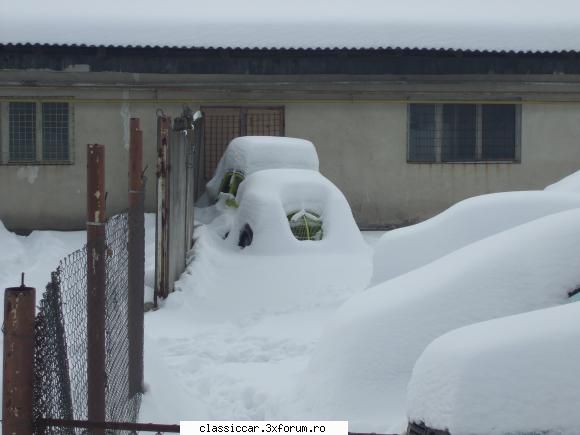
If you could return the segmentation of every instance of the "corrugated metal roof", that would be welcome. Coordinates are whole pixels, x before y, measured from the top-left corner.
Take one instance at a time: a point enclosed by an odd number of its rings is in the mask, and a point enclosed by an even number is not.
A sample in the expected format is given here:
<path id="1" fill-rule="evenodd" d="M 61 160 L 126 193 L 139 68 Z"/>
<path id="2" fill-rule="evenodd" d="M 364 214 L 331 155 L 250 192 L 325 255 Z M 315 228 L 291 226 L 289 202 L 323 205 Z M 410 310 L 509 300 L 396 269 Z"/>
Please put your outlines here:
<path id="1" fill-rule="evenodd" d="M 119 45 L 109 44 L 105 45 L 91 44 L 74 44 L 30 43 L 0 43 L 0 46 L 19 48 L 77 48 L 134 49 L 186 50 L 198 51 L 209 50 L 242 51 L 259 51 L 274 52 L 278 51 L 291 52 L 341 52 L 348 51 L 353 52 L 374 51 L 378 52 L 383 51 L 413 53 L 440 53 L 482 55 L 488 54 L 507 55 L 573 55 L 580 54 L 580 49 L 574 50 L 492 50 L 441 48 L 401 47 L 402 46 L 390 47 L 372 47 L 368 48 L 362 47 L 355 48 L 343 46 L 344 47 L 315 47 L 299 48 L 293 47 L 285 48 L 256 46 L 252 47 L 220 46 L 181 46 L 159 45 Z"/>

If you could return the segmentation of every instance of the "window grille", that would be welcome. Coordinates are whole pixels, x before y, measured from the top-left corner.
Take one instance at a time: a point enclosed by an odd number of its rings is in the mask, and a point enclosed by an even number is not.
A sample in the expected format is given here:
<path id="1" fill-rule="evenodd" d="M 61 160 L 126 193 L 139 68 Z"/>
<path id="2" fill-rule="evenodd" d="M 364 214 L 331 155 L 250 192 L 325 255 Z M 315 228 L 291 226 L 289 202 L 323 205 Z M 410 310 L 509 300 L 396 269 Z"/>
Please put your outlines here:
<path id="1" fill-rule="evenodd" d="M 3 137 L 8 142 L 6 147 L 0 143 L 4 154 L 0 160 L 0 163 L 32 163 L 36 164 L 49 163 L 67 163 L 72 160 L 71 137 L 71 111 L 69 103 L 63 102 L 36 102 L 14 101 L 0 108 L 9 110 L 4 111 L 0 110 L 0 117 L 4 115 L 8 119 L 6 136 Z"/>
<path id="2" fill-rule="evenodd" d="M 67 103 L 42 103 L 42 137 L 43 141 L 42 152 L 42 156 L 43 160 L 54 161 L 65 161 L 69 160 L 69 112 Z"/>
<path id="3" fill-rule="evenodd" d="M 9 156 L 11 161 L 32 161 L 36 160 L 36 107 L 35 103 L 23 102 L 11 102 L 9 105 Z"/>
<path id="4" fill-rule="evenodd" d="M 413 162 L 467 162 L 490 161 L 517 161 L 517 152 L 519 135 L 518 128 L 518 106 L 510 104 L 409 104 L 408 161 Z"/>

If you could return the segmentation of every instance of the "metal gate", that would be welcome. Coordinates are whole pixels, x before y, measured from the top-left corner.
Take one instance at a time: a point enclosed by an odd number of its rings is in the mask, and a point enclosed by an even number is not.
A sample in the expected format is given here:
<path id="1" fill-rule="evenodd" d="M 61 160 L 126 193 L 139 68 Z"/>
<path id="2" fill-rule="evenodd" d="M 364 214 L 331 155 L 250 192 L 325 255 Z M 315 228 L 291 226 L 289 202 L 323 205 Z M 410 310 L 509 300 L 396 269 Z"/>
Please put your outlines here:
<path id="1" fill-rule="evenodd" d="M 248 135 L 259 136 L 281 136 L 285 135 L 284 114 L 284 107 L 217 107 L 202 107 L 203 119 L 202 163 L 200 167 L 201 171 L 199 176 L 200 182 L 203 186 L 212 178 L 216 167 L 228 144 L 235 137 Z"/>
<path id="2" fill-rule="evenodd" d="M 198 117 L 195 121 L 191 111 L 186 109 L 180 117 L 176 118 L 173 124 L 170 117 L 164 115 L 158 116 L 158 150 L 157 173 L 156 254 L 155 305 L 158 297 L 165 298 L 174 289 L 174 283 L 185 269 L 187 252 L 191 249 L 193 241 L 194 211 L 193 206 L 195 190 L 196 161 L 195 144 L 197 138 L 201 137 L 198 132 L 201 121 Z"/>

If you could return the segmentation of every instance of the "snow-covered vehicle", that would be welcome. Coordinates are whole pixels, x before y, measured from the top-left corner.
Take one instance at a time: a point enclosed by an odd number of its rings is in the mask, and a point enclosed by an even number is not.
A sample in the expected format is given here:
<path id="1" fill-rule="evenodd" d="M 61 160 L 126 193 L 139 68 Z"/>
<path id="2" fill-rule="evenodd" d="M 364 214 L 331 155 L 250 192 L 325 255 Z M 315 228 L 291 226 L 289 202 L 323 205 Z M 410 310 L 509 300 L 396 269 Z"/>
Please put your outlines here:
<path id="1" fill-rule="evenodd" d="M 346 198 L 334 184 L 318 172 L 318 160 L 313 144 L 297 138 L 237 138 L 229 145 L 211 185 L 217 201 L 206 208 L 196 208 L 196 217 L 207 225 L 198 227 L 196 234 L 196 259 L 192 264 L 192 275 L 204 282 L 204 304 L 215 303 L 214 318 L 223 314 L 223 300 L 235 301 L 236 313 L 228 312 L 228 317 L 266 309 L 273 312 L 287 310 L 294 306 L 307 307 L 312 303 L 324 305 L 326 300 L 335 302 L 365 288 L 368 284 L 372 271 L 371 250 L 362 237 Z M 234 179 L 236 187 L 227 174 L 239 170 L 245 171 L 243 179 Z M 216 263 L 221 271 L 216 275 L 207 271 L 215 270 Z M 243 293 L 238 290 L 239 283 L 246 283 Z M 220 179 L 225 180 L 220 189 L 215 189 Z"/>
<path id="2" fill-rule="evenodd" d="M 298 252 L 348 252 L 369 251 L 355 222 L 346 198 L 335 185 L 318 172 L 298 169 L 272 169 L 255 172 L 241 184 L 236 198 L 239 205 L 231 217 L 231 226 L 225 238 L 231 245 L 242 247 L 254 253 L 277 255 Z"/>
<path id="3" fill-rule="evenodd" d="M 452 331 L 434 340 L 425 350 L 417 361 L 408 387 L 407 404 L 410 434 L 438 433 L 481 435 L 533 434 L 574 435 L 580 433 L 580 415 L 577 410 L 580 399 L 580 379 L 577 375 L 580 356 L 580 331 L 577 324 L 580 313 L 580 302 L 479 323 Z"/>
<path id="4" fill-rule="evenodd" d="M 302 169 L 318 171 L 319 167 L 319 162 L 315 147 L 310 141 L 296 138 L 268 136 L 244 136 L 235 138 L 230 142 L 218 164 L 214 176 L 207 184 L 206 189 L 207 199 L 209 204 L 216 201 L 220 193 L 230 194 L 236 196 L 238 187 L 243 180 L 253 173 L 262 170 L 287 168 Z"/>
<path id="5" fill-rule="evenodd" d="M 384 282 L 351 297 L 336 313 L 314 352 L 300 390 L 305 407 L 317 409 L 318 414 L 330 419 L 342 417 L 356 423 L 364 431 L 397 432 L 406 426 L 403 400 L 414 364 L 429 343 L 449 331 L 479 322 L 565 304 L 580 282 L 580 272 L 576 266 L 580 260 L 580 207 L 551 214 L 474 242 L 423 266 Z M 491 207 L 488 212 L 471 221 L 474 226 L 495 213 Z"/>
<path id="6" fill-rule="evenodd" d="M 552 189 L 545 191 L 505 192 L 477 196 L 460 202 L 432 218 L 415 225 L 386 232 L 375 246 L 373 284 L 378 284 L 413 270 L 438 259 L 454 251 L 477 241 L 541 217 L 558 212 L 580 207 L 580 196 L 571 194 L 567 191 Z"/>

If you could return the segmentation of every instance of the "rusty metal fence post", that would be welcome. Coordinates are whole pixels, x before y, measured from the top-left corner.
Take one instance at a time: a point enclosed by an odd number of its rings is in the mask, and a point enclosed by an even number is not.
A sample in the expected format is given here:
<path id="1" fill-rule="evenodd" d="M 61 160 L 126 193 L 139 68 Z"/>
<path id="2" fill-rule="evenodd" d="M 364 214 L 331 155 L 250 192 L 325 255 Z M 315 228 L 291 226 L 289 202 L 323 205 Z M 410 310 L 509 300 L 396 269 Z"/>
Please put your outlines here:
<path id="1" fill-rule="evenodd" d="M 12 435 L 29 434 L 33 432 L 33 378 L 34 344 L 35 288 L 27 287 L 23 284 L 19 287 L 6 288 L 4 298 L 4 333 L 3 356 L 3 386 L 2 433 Z"/>
<path id="2" fill-rule="evenodd" d="M 105 421 L 106 362 L 105 355 L 105 318 L 106 296 L 105 290 L 106 282 L 106 256 L 105 225 L 106 221 L 105 162 L 105 152 L 104 145 L 90 143 L 87 147 L 87 341 L 88 419 L 94 421 Z M 93 434 L 101 434 L 105 432 L 98 430 Z"/>
<path id="3" fill-rule="evenodd" d="M 158 130 L 157 145 L 158 156 L 157 165 L 157 200 L 156 223 L 156 253 L 155 276 L 154 305 L 157 306 L 158 302 L 158 298 L 166 298 L 169 293 L 168 272 L 169 274 L 169 239 L 168 228 L 170 215 L 169 202 L 169 184 L 168 180 L 169 160 L 169 134 L 171 127 L 171 118 L 163 115 L 158 117 L 157 132 Z"/>
<path id="4" fill-rule="evenodd" d="M 144 196 L 142 132 L 138 118 L 132 118 L 130 122 L 129 176 L 129 184 L 128 237 L 128 317 L 129 359 L 129 390 L 130 396 L 143 392 L 143 367 L 144 293 L 145 234 L 144 223 Z"/>

